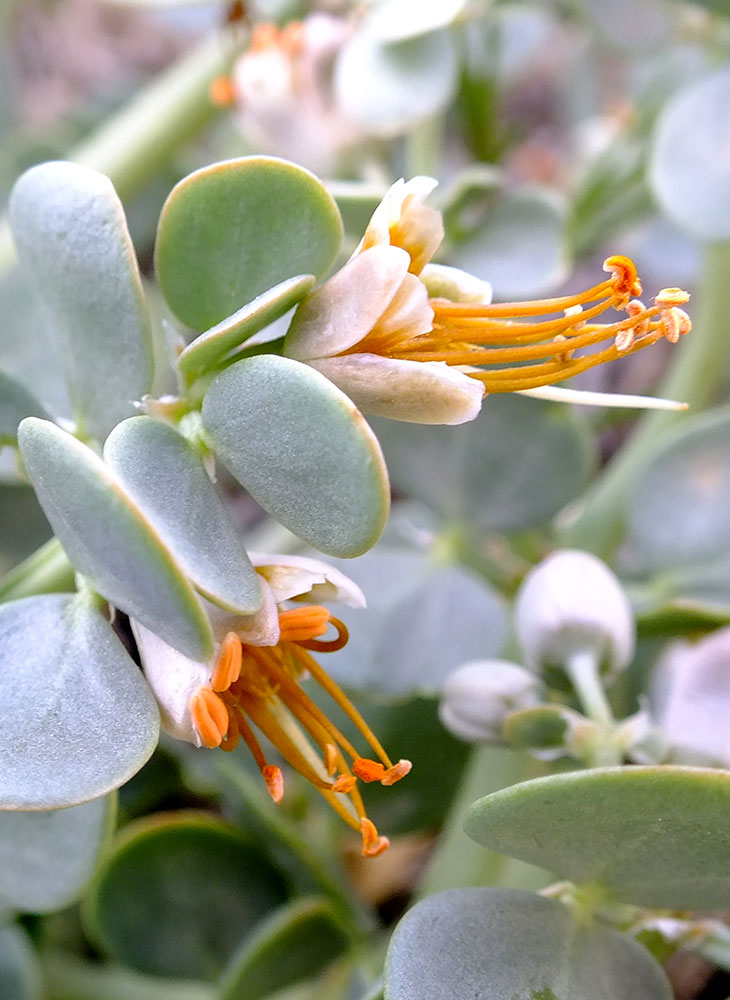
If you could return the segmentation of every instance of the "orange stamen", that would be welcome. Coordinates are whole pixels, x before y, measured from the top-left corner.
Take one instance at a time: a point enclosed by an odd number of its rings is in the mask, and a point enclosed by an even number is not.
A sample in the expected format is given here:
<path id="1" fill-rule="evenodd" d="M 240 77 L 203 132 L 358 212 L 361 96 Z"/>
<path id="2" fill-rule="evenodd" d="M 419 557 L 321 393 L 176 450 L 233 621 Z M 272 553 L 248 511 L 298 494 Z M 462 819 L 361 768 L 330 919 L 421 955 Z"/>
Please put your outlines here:
<path id="1" fill-rule="evenodd" d="M 329 776 L 333 776 L 336 770 L 339 755 L 335 744 L 327 742 L 325 745 L 323 753 L 324 757 L 325 768 Z"/>
<path id="2" fill-rule="evenodd" d="M 189 707 L 193 723 L 200 737 L 202 744 L 207 748 L 219 747 L 229 728 L 229 717 L 227 708 L 221 698 L 209 688 L 201 687 L 190 699 Z"/>
<path id="3" fill-rule="evenodd" d="M 331 787 L 332 791 L 337 793 L 348 794 L 356 787 L 356 779 L 354 775 L 342 774 L 334 781 Z"/>
<path id="4" fill-rule="evenodd" d="M 382 853 L 389 847 L 390 843 L 387 837 L 379 836 L 375 825 L 366 817 L 362 817 L 360 823 L 363 841 L 362 850 L 363 857 L 375 857 Z"/>
<path id="5" fill-rule="evenodd" d="M 284 780 L 282 771 L 277 765 L 267 765 L 261 770 L 266 784 L 267 790 L 273 801 L 277 804 L 281 802 L 284 792 Z"/>
<path id="6" fill-rule="evenodd" d="M 386 769 L 381 763 L 365 758 L 358 758 L 353 762 L 352 769 L 354 775 L 366 783 L 381 781 L 386 773 Z"/>
<path id="7" fill-rule="evenodd" d="M 234 632 L 229 632 L 221 643 L 211 677 L 211 686 L 214 692 L 225 692 L 240 677 L 242 661 L 242 648 L 240 640 Z"/>
<path id="8" fill-rule="evenodd" d="M 234 107 L 237 102 L 237 95 L 233 80 L 228 76 L 222 75 L 213 79 L 209 86 L 209 96 L 211 101 L 216 107 L 223 108 L 227 108 Z"/>
<path id="9" fill-rule="evenodd" d="M 387 786 L 391 786 L 411 772 L 412 764 L 410 760 L 401 759 L 397 764 L 387 770 L 380 780 L 382 785 Z"/>

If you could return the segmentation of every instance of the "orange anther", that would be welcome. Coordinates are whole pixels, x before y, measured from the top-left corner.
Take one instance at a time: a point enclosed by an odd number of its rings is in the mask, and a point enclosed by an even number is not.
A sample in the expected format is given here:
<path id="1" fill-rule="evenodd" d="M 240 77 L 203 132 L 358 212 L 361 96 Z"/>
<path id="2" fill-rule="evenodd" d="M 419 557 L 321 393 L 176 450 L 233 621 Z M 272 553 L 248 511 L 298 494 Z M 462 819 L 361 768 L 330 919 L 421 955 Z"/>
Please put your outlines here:
<path id="1" fill-rule="evenodd" d="M 375 782 L 376 781 L 381 782 L 386 773 L 386 770 L 383 764 L 366 758 L 358 758 L 353 761 L 352 768 L 353 774 L 358 778 L 367 783 Z"/>
<path id="2" fill-rule="evenodd" d="M 232 78 L 228 76 L 222 75 L 213 79 L 209 86 L 209 95 L 212 103 L 217 107 L 222 108 L 226 108 L 235 106 L 237 102 L 237 93 Z"/>
<path id="3" fill-rule="evenodd" d="M 306 33 L 304 23 L 300 21 L 291 21 L 286 25 L 281 33 L 281 49 L 290 55 L 294 55 L 304 47 Z"/>
<path id="4" fill-rule="evenodd" d="M 679 331 L 681 337 L 691 332 L 692 324 L 690 317 L 685 311 L 680 308 L 674 308 L 673 312 L 677 315 L 679 322 Z"/>
<path id="5" fill-rule="evenodd" d="M 612 274 L 616 292 L 623 297 L 637 296 L 641 294 L 642 289 L 635 265 L 631 259 L 623 255 L 614 255 L 607 258 L 603 264 L 603 270 Z"/>
<path id="6" fill-rule="evenodd" d="M 390 846 L 390 840 L 386 837 L 379 836 L 375 825 L 366 817 L 362 817 L 360 822 L 363 841 L 362 851 L 363 857 L 375 857 L 382 853 Z"/>
<path id="7" fill-rule="evenodd" d="M 227 708 L 219 696 L 209 688 L 202 687 L 190 698 L 189 707 L 193 724 L 198 733 L 202 744 L 207 748 L 214 748 L 220 746 L 227 733 L 229 725 L 229 717 Z"/>
<path id="8" fill-rule="evenodd" d="M 260 51 L 269 48 L 278 47 L 280 40 L 280 32 L 278 26 L 272 22 L 261 22 L 256 24 L 251 33 L 250 51 Z"/>
<path id="9" fill-rule="evenodd" d="M 326 743 L 324 747 L 324 761 L 326 772 L 331 778 L 335 773 L 337 767 L 338 757 L 338 752 L 334 743 Z"/>
<path id="10" fill-rule="evenodd" d="M 240 677 L 242 662 L 242 647 L 238 636 L 233 632 L 229 632 L 221 643 L 211 677 L 211 686 L 213 691 L 220 692 L 226 691 Z"/>
<path id="11" fill-rule="evenodd" d="M 356 786 L 356 778 L 352 775 L 342 774 L 332 783 L 331 790 L 338 793 L 347 794 Z"/>
<path id="12" fill-rule="evenodd" d="M 397 764 L 386 770 L 380 781 L 382 785 L 387 786 L 393 785 L 407 775 L 412 770 L 412 764 L 410 760 L 400 759 Z"/>
<path id="13" fill-rule="evenodd" d="M 564 362 L 571 360 L 574 354 L 574 351 L 568 347 L 566 350 L 555 352 L 554 356 L 557 361 Z M 568 343 L 568 338 L 562 334 L 558 334 L 553 337 L 553 343 L 559 344 Z"/>
<path id="14" fill-rule="evenodd" d="M 323 635 L 327 632 L 330 614 L 327 608 L 315 605 L 288 609 L 279 613 L 280 641 L 302 642 Z"/>
<path id="15" fill-rule="evenodd" d="M 282 800 L 284 792 L 284 783 L 283 774 L 280 768 L 275 765 L 266 765 L 262 770 L 262 775 L 266 783 L 267 790 L 273 801 L 278 804 Z"/>
<path id="16" fill-rule="evenodd" d="M 671 343 L 677 343 L 681 334 L 682 323 L 677 309 L 666 309 L 661 313 L 660 322 L 660 329 L 664 337 Z"/>
<path id="17" fill-rule="evenodd" d="M 661 289 L 654 299 L 655 304 L 662 309 L 685 305 L 689 300 L 690 294 L 680 288 L 672 287 Z"/>

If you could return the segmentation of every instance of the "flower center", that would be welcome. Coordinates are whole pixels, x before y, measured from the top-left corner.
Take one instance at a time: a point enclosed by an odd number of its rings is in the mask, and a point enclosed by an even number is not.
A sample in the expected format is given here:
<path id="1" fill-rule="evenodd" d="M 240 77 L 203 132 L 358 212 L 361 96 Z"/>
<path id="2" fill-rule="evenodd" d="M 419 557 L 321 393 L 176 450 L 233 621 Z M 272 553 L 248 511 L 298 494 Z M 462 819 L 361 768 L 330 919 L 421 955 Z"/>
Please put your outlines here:
<path id="1" fill-rule="evenodd" d="M 430 332 L 404 337 L 396 331 L 380 333 L 377 328 L 346 353 L 369 352 L 400 359 L 424 362 L 439 361 L 456 366 L 476 367 L 466 374 L 483 383 L 487 392 L 511 392 L 554 383 L 653 344 L 663 337 L 674 343 L 691 329 L 691 320 L 681 308 L 690 297 L 680 289 L 663 289 L 648 307 L 636 297 L 642 291 L 634 263 L 629 258 L 619 255 L 607 258 L 603 267 L 612 277 L 578 294 L 517 303 L 480 304 L 453 302 L 443 299 L 429 299 L 435 317 Z M 608 309 L 626 312 L 626 317 L 612 323 L 591 322 Z M 603 348 L 575 358 L 574 351 L 604 344 Z"/>
<path id="2" fill-rule="evenodd" d="M 377 781 L 388 787 L 410 772 L 411 763 L 402 759 L 394 765 L 356 708 L 309 652 L 333 652 L 347 644 L 347 629 L 322 606 L 304 606 L 279 613 L 280 637 L 277 646 L 244 645 L 232 631 L 222 642 L 211 676 L 210 688 L 201 688 L 191 699 L 190 710 L 204 746 L 233 750 L 243 739 L 260 770 L 273 801 L 280 802 L 285 786 L 280 767 L 269 763 L 251 724 L 271 742 L 291 766 L 319 790 L 342 819 L 363 835 L 363 855 L 375 856 L 387 848 L 389 839 L 379 836 L 367 816 L 356 781 Z M 299 684 L 303 676 L 310 676 L 350 720 L 378 759 L 364 757 Z M 331 627 L 336 631 L 335 639 L 321 639 Z"/>

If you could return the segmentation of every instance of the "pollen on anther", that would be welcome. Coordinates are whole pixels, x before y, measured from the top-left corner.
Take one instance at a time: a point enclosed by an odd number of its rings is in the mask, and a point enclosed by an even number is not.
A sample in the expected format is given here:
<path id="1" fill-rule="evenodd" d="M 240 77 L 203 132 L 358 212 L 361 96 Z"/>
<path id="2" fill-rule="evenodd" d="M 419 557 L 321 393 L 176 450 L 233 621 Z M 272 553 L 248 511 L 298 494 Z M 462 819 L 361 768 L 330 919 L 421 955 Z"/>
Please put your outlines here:
<path id="1" fill-rule="evenodd" d="M 680 288 L 673 287 L 661 289 L 654 299 L 655 304 L 661 309 L 666 309 L 686 304 L 690 298 L 690 294 Z"/>
<path id="2" fill-rule="evenodd" d="M 352 791 L 356 784 L 356 778 L 352 775 L 343 774 L 338 776 L 331 786 L 331 790 L 338 793 L 347 794 Z"/>
<path id="3" fill-rule="evenodd" d="M 377 856 L 382 853 L 389 847 L 390 843 L 389 838 L 379 835 L 375 826 L 367 817 L 362 817 L 360 822 L 363 841 L 362 850 L 363 856 L 371 858 Z"/>
<path id="4" fill-rule="evenodd" d="M 380 783 L 385 786 L 391 786 L 411 772 L 412 764 L 410 760 L 400 759 L 397 764 L 386 770 L 383 776 L 380 780 Z"/>

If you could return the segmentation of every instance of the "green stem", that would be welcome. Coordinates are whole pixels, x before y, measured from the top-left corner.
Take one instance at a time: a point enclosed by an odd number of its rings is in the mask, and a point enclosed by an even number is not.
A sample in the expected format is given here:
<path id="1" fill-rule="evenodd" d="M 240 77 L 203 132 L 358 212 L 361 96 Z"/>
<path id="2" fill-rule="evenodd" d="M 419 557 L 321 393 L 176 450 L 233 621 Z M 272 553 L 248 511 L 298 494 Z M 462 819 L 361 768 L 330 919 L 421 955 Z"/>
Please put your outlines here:
<path id="1" fill-rule="evenodd" d="M 235 35 L 219 31 L 165 72 L 105 123 L 83 143 L 68 153 L 69 159 L 89 166 L 109 176 L 122 199 L 131 197 L 145 186 L 173 156 L 181 145 L 196 135 L 219 111 L 209 97 L 209 85 L 216 76 L 226 73 L 246 41 L 245 35 L 239 31 Z M 0 275 L 15 263 L 15 252 L 7 219 L 0 222 Z"/>
<path id="2" fill-rule="evenodd" d="M 64 592 L 73 592 L 75 588 L 75 572 L 58 540 L 54 537 L 0 579 L 0 601 L 7 601 L 45 593 Z"/>
<path id="3" fill-rule="evenodd" d="M 730 278 L 730 243 L 708 245 L 704 252 L 703 276 L 699 295 L 700 307 L 694 321 L 694 329 L 678 348 L 676 360 L 658 394 L 687 402 L 695 413 L 711 403 L 718 388 L 727 376 L 730 353 L 730 319 L 727 308 L 727 289 Z M 643 416 L 632 436 L 587 493 L 577 516 L 561 533 L 561 543 L 608 557 L 621 540 L 627 495 L 632 481 L 655 453 L 657 437 L 682 419 L 682 414 L 670 411 L 653 411 Z"/>
<path id="4" fill-rule="evenodd" d="M 480 885 L 496 885 L 530 890 L 540 888 L 546 884 L 546 878 L 538 869 L 484 848 L 467 837 L 462 828 L 465 816 L 473 802 L 490 793 L 535 776 L 535 764 L 523 754 L 507 749 L 491 747 L 476 747 L 472 758 L 451 808 L 449 818 L 418 889 L 419 899 L 446 889 Z"/>
<path id="5" fill-rule="evenodd" d="M 56 952 L 49 952 L 41 956 L 46 987 L 44 995 L 49 1000 L 215 1000 L 219 992 L 209 984 L 188 981 L 164 979 L 144 975 L 119 967 L 93 964 L 74 957 Z"/>
<path id="6" fill-rule="evenodd" d="M 621 754 L 612 743 L 612 736 L 615 729 L 616 721 L 600 677 L 599 666 L 595 652 L 588 650 L 573 654 L 564 665 L 580 704 L 586 715 L 601 727 L 597 732 L 597 740 L 586 755 L 586 761 L 589 766 L 618 766 L 621 762 Z"/>

